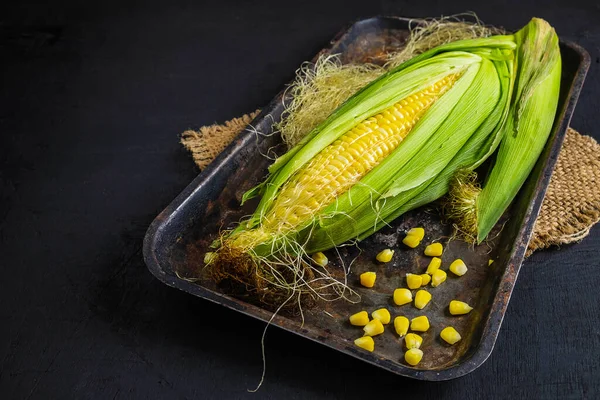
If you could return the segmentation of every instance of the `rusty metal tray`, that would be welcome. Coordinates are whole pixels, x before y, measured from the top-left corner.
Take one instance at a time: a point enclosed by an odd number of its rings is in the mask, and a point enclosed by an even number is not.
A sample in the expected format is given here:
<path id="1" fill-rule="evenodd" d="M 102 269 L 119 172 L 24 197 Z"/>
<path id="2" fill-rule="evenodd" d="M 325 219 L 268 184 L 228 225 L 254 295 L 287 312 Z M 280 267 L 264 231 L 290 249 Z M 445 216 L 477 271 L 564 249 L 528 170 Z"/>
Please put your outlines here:
<path id="1" fill-rule="evenodd" d="M 362 303 L 356 304 L 340 301 L 324 304 L 305 311 L 303 325 L 298 315 L 276 315 L 272 324 L 403 376 L 430 381 L 448 380 L 467 374 L 482 364 L 491 353 L 517 277 L 555 163 L 589 65 L 589 56 L 585 50 L 575 44 L 563 41 L 561 47 L 563 66 L 560 101 L 552 134 L 534 170 L 511 207 L 503 218 L 503 229 L 496 228 L 489 243 L 472 248 L 458 240 L 448 241 L 452 228 L 442 223 L 433 206 L 423 207 L 398 218 L 391 226 L 360 243 L 362 253 L 354 247 L 341 247 L 340 255 L 347 261 L 356 257 L 349 276 L 349 284 L 362 295 Z M 241 195 L 264 178 L 269 161 L 261 155 L 279 146 L 281 140 L 275 135 L 260 137 L 246 130 L 209 166 L 157 217 L 148 230 L 144 243 L 144 256 L 149 269 L 158 279 L 171 286 L 265 321 L 271 318 L 272 312 L 249 302 L 240 295 L 232 297 L 202 274 L 203 255 L 221 227 L 226 227 L 252 211 L 253 205 L 239 207 Z M 340 54 L 344 62 L 381 62 L 387 52 L 401 46 L 407 36 L 410 19 L 395 17 L 376 17 L 358 21 L 339 34 L 319 54 Z M 353 346 L 353 340 L 361 335 L 361 328 L 351 326 L 346 320 L 349 315 L 365 308 L 369 312 L 380 307 L 387 307 L 393 315 L 405 315 L 410 318 L 422 314 L 428 315 L 432 325 L 430 330 L 423 334 L 425 354 L 421 363 L 415 368 L 404 363 L 402 343 L 390 325 L 376 340 L 375 352 L 369 353 Z M 393 289 L 403 286 L 406 272 L 424 272 L 428 261 L 422 254 L 422 246 L 434 240 L 441 240 L 447 244 L 443 257 L 443 268 L 460 255 L 469 267 L 469 272 L 461 278 L 448 277 L 447 282 L 433 290 L 433 300 L 423 312 L 409 305 L 396 307 L 391 300 Z M 283 110 L 283 91 L 271 102 L 252 123 L 260 132 L 271 133 L 272 118 L 279 119 Z M 407 229 L 415 225 L 426 226 L 426 237 L 416 250 L 405 248 L 400 241 Z M 450 315 L 447 310 L 448 301 L 455 298 L 468 302 L 475 308 L 470 314 L 458 317 Z M 445 345 L 439 338 L 440 329 L 451 324 L 462 334 L 463 340 L 454 346 Z M 378 274 L 377 285 L 372 289 L 361 288 L 357 281 L 358 275 L 367 270 L 375 270 Z M 374 261 L 375 254 L 386 246 L 397 249 L 392 262 L 382 265 Z M 328 256 L 335 266 L 337 256 L 332 253 Z M 194 283 L 179 276 L 199 278 Z M 496 260 L 488 267 L 488 259 Z"/>

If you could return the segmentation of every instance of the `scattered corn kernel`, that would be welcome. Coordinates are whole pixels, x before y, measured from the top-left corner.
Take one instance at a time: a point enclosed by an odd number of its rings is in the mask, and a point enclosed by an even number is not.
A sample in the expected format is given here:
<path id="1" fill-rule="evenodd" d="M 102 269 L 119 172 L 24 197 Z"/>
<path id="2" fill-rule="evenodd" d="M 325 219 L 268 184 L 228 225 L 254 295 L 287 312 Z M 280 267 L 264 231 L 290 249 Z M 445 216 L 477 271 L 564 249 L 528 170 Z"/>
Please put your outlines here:
<path id="1" fill-rule="evenodd" d="M 393 296 L 394 303 L 397 305 L 403 305 L 412 302 L 412 294 L 409 289 L 403 288 L 399 288 L 394 291 Z"/>
<path id="2" fill-rule="evenodd" d="M 415 248 L 416 247 L 420 244 L 420 240 L 416 236 L 412 235 L 407 235 L 402 241 L 405 245 L 411 248 Z"/>
<path id="3" fill-rule="evenodd" d="M 380 320 L 382 324 L 387 324 L 390 322 L 391 318 L 390 312 L 386 309 L 382 308 L 375 311 L 371 314 L 373 318 L 374 319 L 376 319 Z"/>
<path id="4" fill-rule="evenodd" d="M 489 260 L 488 261 L 488 266 L 493 265 L 491 264 L 495 261 L 492 259 L 491 259 Z"/>
<path id="5" fill-rule="evenodd" d="M 417 228 L 411 228 L 407 233 L 407 235 L 413 236 L 417 237 L 419 241 L 423 240 L 425 233 L 424 228 L 420 227 L 415 227 Z"/>
<path id="6" fill-rule="evenodd" d="M 425 332 L 430 328 L 430 324 L 428 319 L 427 316 L 418 316 L 420 317 L 416 317 L 411 320 L 410 329 L 414 331 Z"/>
<path id="7" fill-rule="evenodd" d="M 412 366 L 416 366 L 422 359 L 423 355 L 423 351 L 417 348 L 412 348 L 414 349 L 407 350 L 405 354 L 405 361 Z"/>
<path id="8" fill-rule="evenodd" d="M 368 288 L 372 288 L 374 286 L 376 279 L 376 273 L 374 272 L 365 272 L 360 275 L 360 281 L 361 285 Z"/>
<path id="9" fill-rule="evenodd" d="M 469 313 L 473 308 L 466 303 L 461 301 L 456 300 L 452 300 L 449 306 L 449 310 L 452 315 L 461 315 Z"/>
<path id="10" fill-rule="evenodd" d="M 432 278 L 431 287 L 436 287 L 446 281 L 447 277 L 447 276 L 446 272 L 440 269 L 438 269 L 433 273 Z"/>
<path id="11" fill-rule="evenodd" d="M 394 250 L 388 249 L 384 249 L 384 250 L 378 253 L 376 257 L 377 260 L 383 263 L 387 263 L 387 262 L 391 261 L 392 258 L 394 254 Z"/>
<path id="12" fill-rule="evenodd" d="M 361 311 L 350 316 L 349 319 L 351 325 L 358 326 L 364 326 L 368 324 L 369 322 L 369 316 L 367 312 L 365 311 Z"/>
<path id="13" fill-rule="evenodd" d="M 403 243 L 409 247 L 414 248 L 418 246 L 424 237 L 425 232 L 423 228 L 417 227 L 419 228 L 413 228 L 408 231 L 406 236 L 403 240 Z"/>
<path id="14" fill-rule="evenodd" d="M 431 276 L 428 274 L 421 274 L 422 280 L 422 285 L 420 286 L 425 286 L 430 283 L 431 279 Z"/>
<path id="15" fill-rule="evenodd" d="M 216 257 L 216 253 L 214 252 L 207 252 L 204 257 L 204 263 L 207 264 L 211 263 Z"/>
<path id="16" fill-rule="evenodd" d="M 456 343 L 461 340 L 461 335 L 452 327 L 451 326 L 444 328 L 440 333 L 440 337 L 445 341 L 451 345 Z"/>
<path id="17" fill-rule="evenodd" d="M 399 316 L 394 319 L 394 327 L 396 332 L 399 336 L 403 336 L 407 334 L 409 327 L 410 322 L 409 322 L 408 318 L 407 318 L 403 316 Z"/>
<path id="18" fill-rule="evenodd" d="M 433 256 L 438 257 L 442 255 L 443 251 L 443 247 L 441 243 L 433 243 L 429 245 L 428 245 L 423 253 L 427 256 Z"/>
<path id="19" fill-rule="evenodd" d="M 453 273 L 458 276 L 463 276 L 468 270 L 468 269 L 465 263 L 460 259 L 456 259 L 456 260 L 452 262 L 449 268 L 449 270 Z"/>
<path id="20" fill-rule="evenodd" d="M 406 275 L 406 279 L 408 288 L 412 289 L 416 289 L 420 287 L 422 283 L 422 279 L 421 275 L 418 275 L 409 273 Z"/>
<path id="21" fill-rule="evenodd" d="M 378 319 L 373 319 L 366 325 L 365 325 L 363 329 L 365 333 L 365 335 L 370 336 L 375 336 L 380 334 L 384 332 L 384 328 L 382 322 Z"/>
<path id="22" fill-rule="evenodd" d="M 359 338 L 354 341 L 355 345 L 370 352 L 374 351 L 374 341 L 372 337 L 368 336 L 364 336 Z"/>
<path id="23" fill-rule="evenodd" d="M 322 252 L 318 252 L 314 254 L 313 254 L 311 258 L 312 258 L 313 262 L 318 265 L 324 267 L 328 264 L 328 260 L 327 256 L 323 253 Z"/>
<path id="24" fill-rule="evenodd" d="M 442 261 L 441 259 L 437 257 L 433 257 L 430 262 L 426 271 L 427 274 L 431 275 L 437 270 L 440 268 Z"/>
<path id="25" fill-rule="evenodd" d="M 425 290 L 419 290 L 416 294 L 414 303 L 415 307 L 419 309 L 423 309 L 431 300 L 432 299 L 432 295 L 428 292 Z"/>
<path id="26" fill-rule="evenodd" d="M 420 348 L 421 345 L 423 340 L 421 336 L 418 335 L 413 333 L 408 333 L 410 334 L 407 334 L 404 340 L 405 345 L 407 349 Z"/>

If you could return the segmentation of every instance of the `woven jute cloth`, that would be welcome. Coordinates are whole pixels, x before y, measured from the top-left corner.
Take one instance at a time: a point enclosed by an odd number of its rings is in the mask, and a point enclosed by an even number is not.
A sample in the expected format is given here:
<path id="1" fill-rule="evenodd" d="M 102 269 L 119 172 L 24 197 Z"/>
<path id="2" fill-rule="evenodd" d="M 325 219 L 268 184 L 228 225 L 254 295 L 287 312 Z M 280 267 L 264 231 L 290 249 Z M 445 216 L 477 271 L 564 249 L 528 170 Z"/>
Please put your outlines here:
<path id="1" fill-rule="evenodd" d="M 593 138 L 580 134 L 569 127 L 539 215 L 536 221 L 534 233 L 529 245 L 528 253 L 555 245 L 567 244 L 579 241 L 589 234 L 590 228 L 600 220 L 600 146 Z M 194 161 L 200 169 L 205 168 L 252 120 L 260 110 L 219 124 L 202 127 L 198 130 L 187 130 L 182 134 L 181 142 L 191 153 Z"/>

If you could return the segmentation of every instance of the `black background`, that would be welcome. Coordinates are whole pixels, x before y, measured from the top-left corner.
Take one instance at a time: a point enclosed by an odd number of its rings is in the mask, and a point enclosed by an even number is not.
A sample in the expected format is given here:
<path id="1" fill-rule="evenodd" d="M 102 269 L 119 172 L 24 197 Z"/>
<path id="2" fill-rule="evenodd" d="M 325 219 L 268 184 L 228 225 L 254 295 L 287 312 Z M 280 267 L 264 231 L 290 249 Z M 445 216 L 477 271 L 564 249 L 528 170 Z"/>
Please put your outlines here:
<path id="1" fill-rule="evenodd" d="M 211 2 L 167 1 L 52 3 L 19 2 L 0 6 L 0 180 L 0 399 L 258 398 L 450 398 L 463 400 L 485 398 L 598 398 L 600 391 L 600 307 L 598 298 L 600 230 L 597 226 L 582 243 L 538 253 L 525 262 L 493 354 L 483 366 L 464 378 L 438 384 L 406 380 L 275 328 L 267 331 L 267 379 L 257 395 L 245 392 L 256 385 L 261 375 L 260 337 L 265 324 L 162 285 L 148 273 L 141 256 L 142 239 L 149 222 L 198 174 L 189 156 L 177 142 L 182 130 L 221 121 L 264 105 L 290 80 L 301 61 L 309 59 L 344 25 L 360 17 L 376 15 L 435 16 L 473 10 L 486 22 L 516 30 L 535 15 L 550 20 L 562 37 L 577 42 L 590 52 L 593 64 L 571 125 L 600 140 L 597 93 L 600 89 L 600 5 L 594 2 L 490 1 L 384 1 Z"/>

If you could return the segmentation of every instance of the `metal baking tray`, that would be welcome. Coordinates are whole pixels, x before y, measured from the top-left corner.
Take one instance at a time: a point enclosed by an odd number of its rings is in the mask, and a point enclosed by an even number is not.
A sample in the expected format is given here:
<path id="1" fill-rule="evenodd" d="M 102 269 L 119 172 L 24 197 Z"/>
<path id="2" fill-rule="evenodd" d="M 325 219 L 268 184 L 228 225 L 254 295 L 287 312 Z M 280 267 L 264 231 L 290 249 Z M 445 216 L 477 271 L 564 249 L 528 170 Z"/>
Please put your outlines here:
<path id="1" fill-rule="evenodd" d="M 576 44 L 562 40 L 561 45 L 563 64 L 560 100 L 552 133 L 533 172 L 499 225 L 491 235 L 493 239 L 487 243 L 473 248 L 458 240 L 449 240 L 451 227 L 443 223 L 433 206 L 422 207 L 399 218 L 390 226 L 360 243 L 361 252 L 354 246 L 341 247 L 340 255 L 347 263 L 354 258 L 348 282 L 362 297 L 362 303 L 354 304 L 343 301 L 320 304 L 304 311 L 304 325 L 299 315 L 276 315 L 272 324 L 403 376 L 424 380 L 438 381 L 452 379 L 473 371 L 487 359 L 493 348 L 546 190 L 590 62 L 588 53 Z M 252 303 L 241 292 L 233 296 L 206 277 L 203 271 L 203 258 L 208 246 L 217 235 L 220 228 L 229 226 L 251 212 L 254 205 L 239 207 L 242 194 L 264 178 L 270 161 L 260 154 L 283 148 L 277 135 L 258 136 L 246 130 L 176 198 L 155 220 L 149 228 L 144 243 L 144 257 L 150 271 L 160 280 L 168 285 L 265 321 L 271 319 L 272 311 Z M 409 24 L 419 20 L 395 17 L 377 17 L 358 21 L 338 34 L 319 54 L 340 54 L 343 62 L 383 62 L 386 53 L 402 46 L 408 34 Z M 431 329 L 423 334 L 425 355 L 418 367 L 412 367 L 404 363 L 402 342 L 389 324 L 385 333 L 375 338 L 375 350 L 372 354 L 354 346 L 353 340 L 361 335 L 362 329 L 348 324 L 348 316 L 363 309 L 370 312 L 379 307 L 387 307 L 393 315 L 405 315 L 410 318 L 425 313 L 431 321 Z M 396 307 L 391 300 L 393 289 L 403 286 L 406 272 L 424 273 L 428 260 L 422 255 L 423 245 L 439 239 L 446 244 L 443 259 L 443 269 L 455 258 L 461 257 L 469 267 L 469 272 L 461 278 L 449 276 L 447 282 L 433 290 L 433 300 L 422 312 L 410 305 Z M 281 118 L 285 93 L 281 91 L 251 124 L 260 132 L 270 133 L 272 121 Z M 408 249 L 400 243 L 407 229 L 416 225 L 425 227 L 426 237 L 417 249 Z M 459 317 L 450 315 L 447 310 L 448 301 L 456 298 L 467 302 L 475 308 L 471 313 Z M 464 338 L 455 346 L 445 345 L 439 338 L 439 333 L 446 325 L 453 325 Z M 377 283 L 374 289 L 361 288 L 358 282 L 358 275 L 367 270 L 377 271 Z M 375 261 L 375 253 L 388 246 L 396 249 L 393 261 L 382 265 Z M 340 262 L 335 253 L 327 254 L 334 266 Z M 496 260 L 488 267 L 488 259 Z"/>

